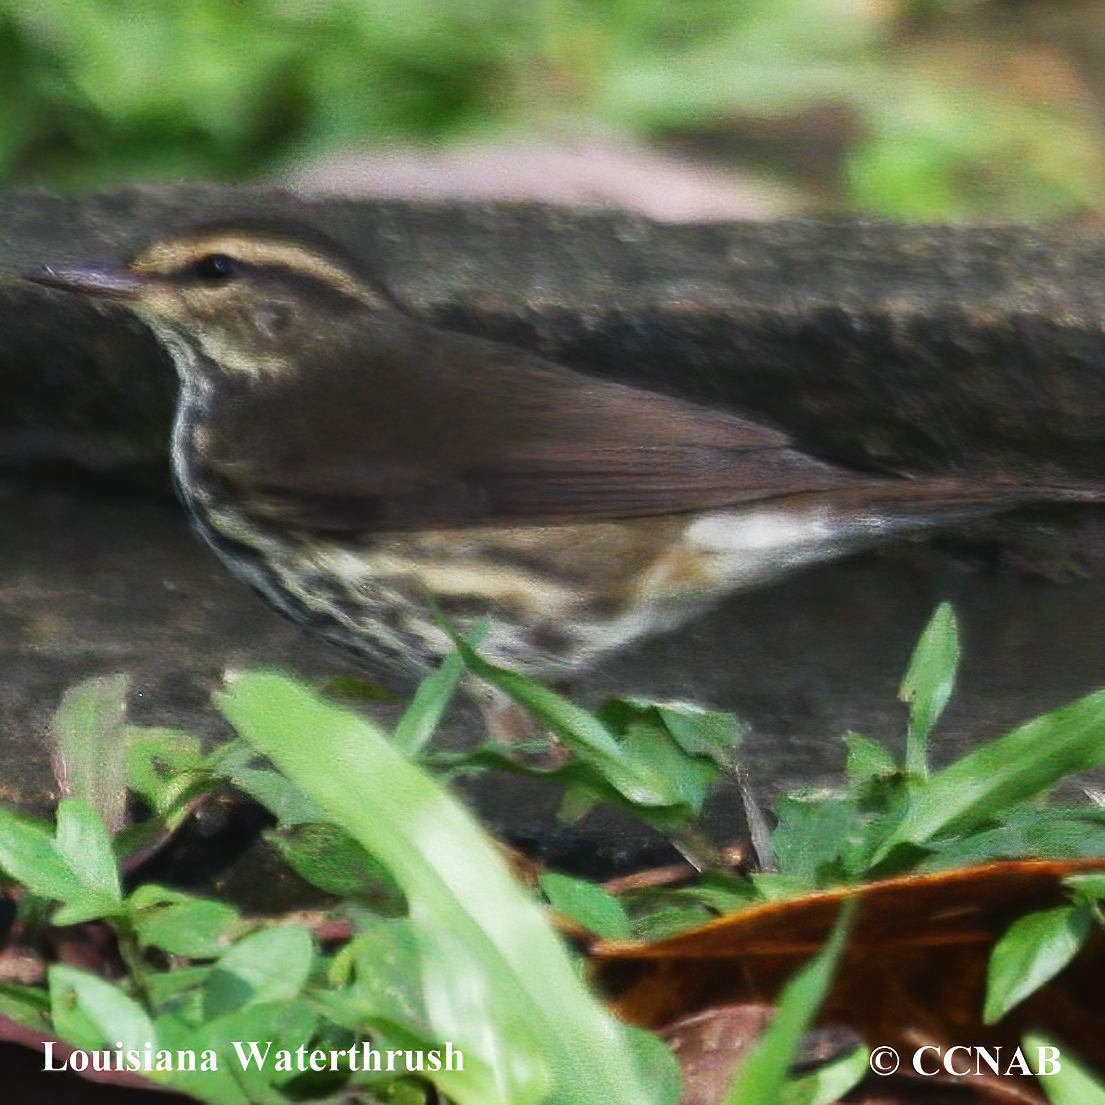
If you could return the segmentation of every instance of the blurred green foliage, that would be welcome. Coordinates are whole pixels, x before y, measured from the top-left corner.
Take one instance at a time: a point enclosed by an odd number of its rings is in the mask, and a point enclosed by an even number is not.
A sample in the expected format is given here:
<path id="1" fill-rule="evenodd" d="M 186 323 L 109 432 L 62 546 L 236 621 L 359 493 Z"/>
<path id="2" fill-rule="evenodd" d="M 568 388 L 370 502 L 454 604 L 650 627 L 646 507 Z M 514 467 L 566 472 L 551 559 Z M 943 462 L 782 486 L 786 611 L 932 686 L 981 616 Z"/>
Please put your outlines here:
<path id="1" fill-rule="evenodd" d="M 475 136 L 627 132 L 646 138 L 753 120 L 783 121 L 821 110 L 843 112 L 853 132 L 833 164 L 830 204 L 905 218 L 955 218 L 994 215 L 1023 219 L 1101 208 L 1105 170 L 1098 110 L 1060 56 L 1028 44 L 958 43 L 916 30 L 918 19 L 962 6 L 913 0 L 860 3 L 834 0 L 204 0 L 0 0 L 0 182 L 83 190 L 131 180 L 189 177 L 242 181 L 338 149 L 401 141 L 445 141 Z"/>

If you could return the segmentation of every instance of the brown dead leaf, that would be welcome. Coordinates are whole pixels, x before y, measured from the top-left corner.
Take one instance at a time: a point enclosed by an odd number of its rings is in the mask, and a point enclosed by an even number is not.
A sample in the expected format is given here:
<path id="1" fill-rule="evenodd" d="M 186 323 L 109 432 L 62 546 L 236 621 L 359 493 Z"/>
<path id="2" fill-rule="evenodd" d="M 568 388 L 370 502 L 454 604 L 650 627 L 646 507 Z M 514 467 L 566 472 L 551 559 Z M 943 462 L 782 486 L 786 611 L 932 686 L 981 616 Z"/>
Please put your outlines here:
<path id="1" fill-rule="evenodd" d="M 894 1046 L 903 1058 L 903 1069 L 917 1047 L 984 1046 L 1011 1057 L 1027 1029 L 1040 1030 L 1077 1055 L 1102 1077 L 1105 1066 L 1105 937 L 1096 929 L 1075 962 L 994 1026 L 984 1026 L 981 1018 L 988 960 L 993 944 L 1011 922 L 1022 915 L 1062 904 L 1067 899 L 1060 880 L 1076 872 L 1105 869 L 1105 859 L 1066 862 L 1015 861 L 926 875 L 906 876 L 752 908 L 652 944 L 607 941 L 598 945 L 591 960 L 596 981 L 612 997 L 616 1011 L 628 1022 L 657 1030 L 715 1007 L 773 1003 L 786 980 L 823 944 L 845 898 L 854 895 L 861 901 L 840 970 L 818 1018 L 819 1023 L 848 1026 L 871 1047 Z M 996 1101 L 1039 1101 L 1033 1082 L 1017 1074 L 994 1079 L 971 1079 L 973 1089 Z"/>

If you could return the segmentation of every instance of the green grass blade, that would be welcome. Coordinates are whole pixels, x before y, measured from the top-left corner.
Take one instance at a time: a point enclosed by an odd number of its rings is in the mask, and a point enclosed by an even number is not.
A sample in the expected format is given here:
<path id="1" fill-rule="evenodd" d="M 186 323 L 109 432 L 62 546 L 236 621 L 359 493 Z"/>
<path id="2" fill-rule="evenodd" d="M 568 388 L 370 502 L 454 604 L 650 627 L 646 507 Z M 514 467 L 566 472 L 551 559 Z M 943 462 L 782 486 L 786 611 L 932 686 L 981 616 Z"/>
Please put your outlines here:
<path id="1" fill-rule="evenodd" d="M 1058 1070 L 1048 1070 L 1039 1080 L 1039 1084 L 1052 1105 L 1105 1105 L 1105 1085 L 1086 1068 L 1071 1057 L 1067 1051 L 1055 1045 L 1053 1041 L 1041 1035 L 1026 1034 L 1024 1041 L 1026 1057 L 1033 1070 L 1041 1068 L 1043 1056 L 1061 1056 Z"/>
<path id="2" fill-rule="evenodd" d="M 945 602 L 939 605 L 917 642 L 899 692 L 900 699 L 909 704 L 910 711 L 906 755 L 906 767 L 908 774 L 924 779 L 928 774 L 927 739 L 946 706 L 954 689 L 960 654 L 959 636 L 955 614 L 950 604 Z"/>
<path id="3" fill-rule="evenodd" d="M 629 755 L 607 727 L 589 712 L 529 678 L 486 661 L 464 640 L 454 634 L 454 642 L 466 665 L 476 675 L 524 706 L 556 733 L 579 759 L 601 771 L 606 780 L 631 802 L 644 806 L 669 806 L 682 804 L 679 786 L 663 773 L 652 769 L 651 765 Z"/>
<path id="4" fill-rule="evenodd" d="M 852 1052 L 812 1072 L 793 1079 L 784 1086 L 780 1105 L 833 1105 L 859 1084 L 869 1074 L 870 1049 L 862 1044 Z"/>
<path id="5" fill-rule="evenodd" d="M 723 1105 L 776 1105 L 780 1100 L 793 1056 L 802 1037 L 808 1030 L 829 989 L 841 956 L 856 907 L 856 899 L 851 899 L 845 903 L 830 935 L 823 948 L 787 985 L 781 994 L 773 1021 L 753 1050 L 741 1065 L 723 1101 Z"/>
<path id="6" fill-rule="evenodd" d="M 584 989 L 566 953 L 538 906 L 516 885 L 497 852 L 467 812 L 397 751 L 385 735 L 363 718 L 319 700 L 304 687 L 279 674 L 255 673 L 239 677 L 222 697 L 221 709 L 234 726 L 343 828 L 387 867 L 406 895 L 422 953 L 426 1007 L 435 1032 L 481 1061 L 488 1076 L 478 1085 L 457 1079 L 442 1088 L 458 1101 L 518 1105 L 539 1101 L 551 1090 L 563 1105 L 644 1105 L 657 1100 L 650 1083 L 641 1077 L 623 1031 Z"/>
<path id="7" fill-rule="evenodd" d="M 965 756 L 913 789 L 904 816 L 876 852 L 872 864 L 880 862 L 900 843 L 923 845 L 926 841 L 955 832 L 966 834 L 996 819 L 1012 807 L 1046 790 L 1068 774 L 1093 768 L 1105 763 L 1105 691 L 1099 691 L 1063 708 L 1030 721 L 1008 735 Z"/>
<path id="8" fill-rule="evenodd" d="M 392 738 L 393 745 L 407 758 L 412 759 L 418 756 L 434 735 L 454 692 L 458 681 L 464 670 L 464 662 L 459 653 L 454 652 L 447 655 L 437 669 L 421 681 L 410 704 L 404 712 L 395 728 Z"/>

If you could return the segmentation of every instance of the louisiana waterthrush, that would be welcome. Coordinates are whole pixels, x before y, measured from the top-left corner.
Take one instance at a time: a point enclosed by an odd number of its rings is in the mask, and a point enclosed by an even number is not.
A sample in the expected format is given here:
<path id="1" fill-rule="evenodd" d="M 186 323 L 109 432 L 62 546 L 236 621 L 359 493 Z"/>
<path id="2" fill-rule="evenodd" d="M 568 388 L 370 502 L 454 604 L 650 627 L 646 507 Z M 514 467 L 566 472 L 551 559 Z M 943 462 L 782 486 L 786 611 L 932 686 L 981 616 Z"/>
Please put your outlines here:
<path id="1" fill-rule="evenodd" d="M 253 585 L 272 605 L 330 639 L 368 656 L 423 670 L 452 646 L 434 607 L 463 630 L 488 620 L 480 648 L 488 657 L 540 677 L 564 676 L 637 637 L 673 626 L 728 592 L 759 584 L 803 565 L 843 555 L 914 529 L 1033 499 L 1100 497 L 1080 489 L 1026 488 L 983 480 L 876 476 L 826 462 L 797 449 L 785 435 L 726 411 L 595 378 L 508 345 L 433 327 L 411 318 L 396 299 L 330 241 L 305 228 L 241 221 L 200 226 L 155 241 L 125 266 L 47 267 L 26 276 L 37 283 L 124 304 L 146 321 L 171 355 L 182 383 L 171 447 L 176 484 L 197 529 L 234 573 Z"/>

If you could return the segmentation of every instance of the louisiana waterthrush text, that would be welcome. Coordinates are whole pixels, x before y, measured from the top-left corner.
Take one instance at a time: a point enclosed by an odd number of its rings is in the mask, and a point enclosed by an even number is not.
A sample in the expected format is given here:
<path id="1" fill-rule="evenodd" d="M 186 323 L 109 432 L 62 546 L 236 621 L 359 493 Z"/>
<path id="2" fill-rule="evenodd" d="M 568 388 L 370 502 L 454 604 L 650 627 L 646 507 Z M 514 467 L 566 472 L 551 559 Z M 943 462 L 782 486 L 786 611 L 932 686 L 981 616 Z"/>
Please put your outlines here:
<path id="1" fill-rule="evenodd" d="M 179 493 L 199 531 L 230 568 L 284 613 L 361 654 L 423 670 L 452 646 L 434 607 L 464 630 L 488 620 L 480 648 L 488 657 L 540 677 L 564 676 L 637 637 L 677 624 L 724 594 L 919 528 L 1033 499 L 1100 497 L 1090 490 L 1022 487 L 984 480 L 875 476 L 828 463 L 796 449 L 785 435 L 728 412 L 589 376 L 508 345 L 435 328 L 410 318 L 392 295 L 328 240 L 305 228 L 247 221 L 199 226 L 155 241 L 125 266 L 46 267 L 26 276 L 37 283 L 127 305 L 148 324 L 172 356 L 181 382 L 171 454 Z"/>

